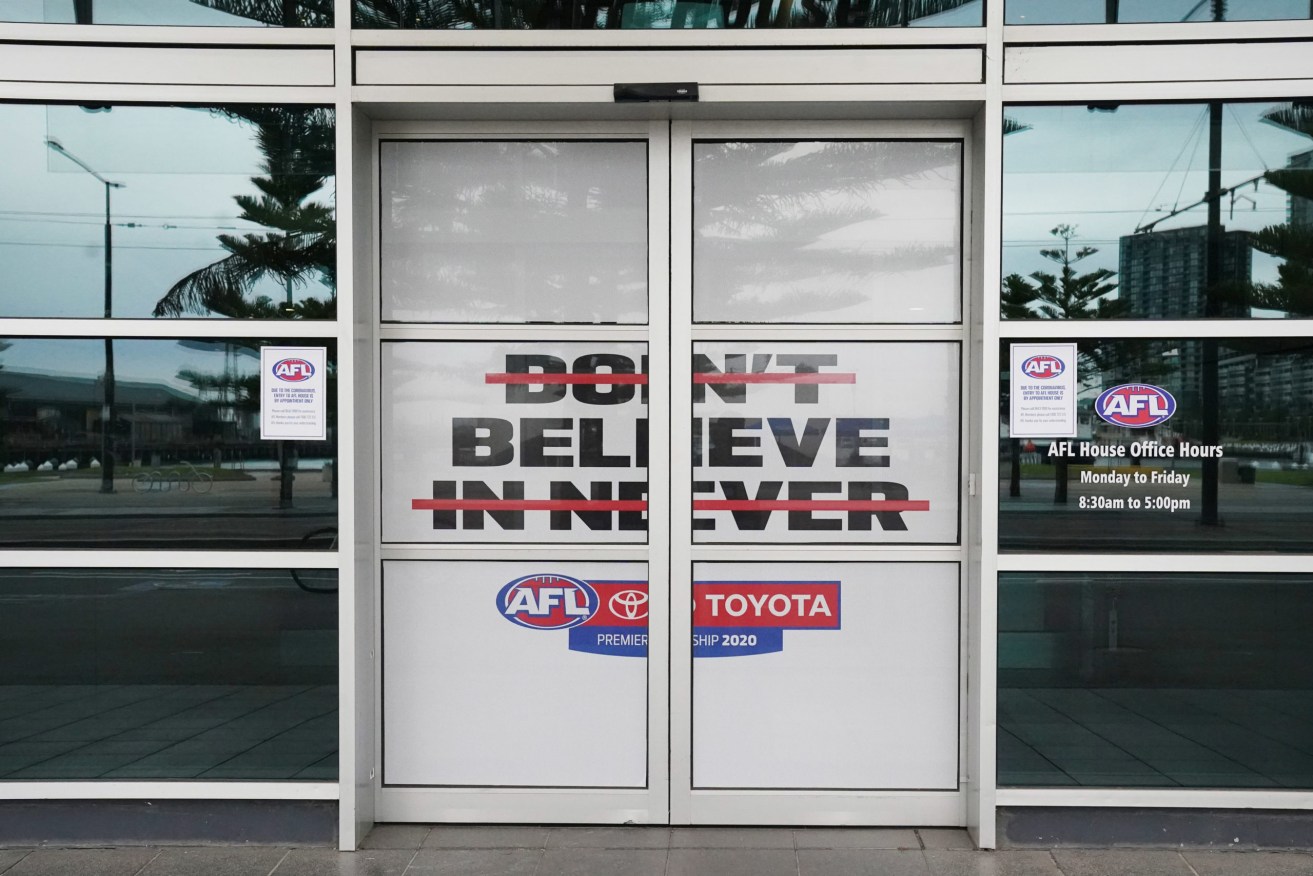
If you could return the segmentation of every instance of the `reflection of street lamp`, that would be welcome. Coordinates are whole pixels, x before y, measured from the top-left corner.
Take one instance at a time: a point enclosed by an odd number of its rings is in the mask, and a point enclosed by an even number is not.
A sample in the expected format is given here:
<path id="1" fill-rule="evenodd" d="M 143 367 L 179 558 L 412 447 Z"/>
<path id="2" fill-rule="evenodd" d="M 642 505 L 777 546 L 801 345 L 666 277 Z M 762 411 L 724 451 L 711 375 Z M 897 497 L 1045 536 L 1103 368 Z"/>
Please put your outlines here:
<path id="1" fill-rule="evenodd" d="M 115 451 L 112 430 L 115 419 L 115 386 L 113 340 L 107 336 L 105 340 L 105 370 L 103 390 L 102 425 L 102 474 L 101 493 L 114 493 Z M 105 186 L 104 259 L 104 318 L 112 317 L 112 250 L 111 189 L 124 188 L 125 184 L 107 180 L 84 162 L 66 150 L 59 141 L 49 136 L 44 142 L 53 151 L 70 160 Z"/>

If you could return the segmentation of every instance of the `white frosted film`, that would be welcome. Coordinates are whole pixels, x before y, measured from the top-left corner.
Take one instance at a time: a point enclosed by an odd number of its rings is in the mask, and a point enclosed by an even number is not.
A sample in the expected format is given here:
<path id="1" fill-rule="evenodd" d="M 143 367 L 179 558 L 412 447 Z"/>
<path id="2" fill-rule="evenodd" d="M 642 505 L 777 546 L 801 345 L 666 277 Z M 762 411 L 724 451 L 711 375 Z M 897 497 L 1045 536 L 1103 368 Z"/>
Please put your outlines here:
<path id="1" fill-rule="evenodd" d="M 961 320 L 962 144 L 937 141 L 844 141 L 696 142 L 694 146 L 694 319 L 700 322 L 789 323 L 953 323 Z"/>
<path id="2" fill-rule="evenodd" d="M 450 322 L 644 323 L 647 311 L 647 144 L 627 141 L 392 141 L 381 144 L 381 309 L 383 321 Z"/>
<path id="3" fill-rule="evenodd" d="M 956 789 L 958 772 L 959 566 L 951 563 L 697 563 L 694 574 L 693 786 L 711 788 Z"/>
<path id="4" fill-rule="evenodd" d="M 646 783 L 647 753 L 646 566 L 640 563 L 481 562 L 394 561 L 385 563 L 383 591 L 384 783 L 392 785 L 441 785 L 579 787 L 643 787 Z M 574 628 L 539 629 L 509 618 L 499 597 L 508 584 L 528 576 L 548 582 L 537 590 L 540 602 L 562 575 L 596 588 L 593 616 Z M 645 594 L 627 627 L 617 627 L 607 609 L 625 595 Z M 594 651 L 581 650 L 585 633 L 598 623 L 611 632 L 590 637 Z M 623 637 L 642 642 L 640 646 L 610 645 Z M 559 614 L 563 600 L 558 597 L 553 608 Z"/>

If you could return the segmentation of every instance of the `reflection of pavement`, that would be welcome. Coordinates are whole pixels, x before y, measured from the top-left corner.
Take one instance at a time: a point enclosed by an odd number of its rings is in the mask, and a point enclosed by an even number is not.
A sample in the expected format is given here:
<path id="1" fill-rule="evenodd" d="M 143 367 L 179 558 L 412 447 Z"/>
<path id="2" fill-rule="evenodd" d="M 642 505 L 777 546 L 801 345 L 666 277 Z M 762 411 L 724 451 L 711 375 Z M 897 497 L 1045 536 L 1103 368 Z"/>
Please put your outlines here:
<path id="1" fill-rule="evenodd" d="M 998 703 L 998 777 L 1000 785 L 1137 787 L 1158 786 L 1278 788 L 1313 786 L 1313 741 L 1307 717 L 1313 713 L 1313 692 L 1302 690 L 1232 690 L 1103 688 L 1099 689 L 1001 688 Z"/>
<path id="2" fill-rule="evenodd" d="M 336 524 L 336 499 L 331 496 L 331 485 L 317 472 L 299 472 L 293 484 L 293 509 L 278 510 L 279 482 L 269 473 L 258 473 L 252 480 L 219 480 L 197 489 L 194 483 L 181 490 L 176 482 L 167 490 L 138 491 L 133 476 L 116 477 L 114 494 L 100 493 L 101 480 L 94 477 L 62 478 L 40 474 L 0 483 L 0 547 L 100 546 L 133 547 L 297 547 L 306 532 Z"/>
<path id="3" fill-rule="evenodd" d="M 1151 484 L 1127 486 L 1079 483 L 1079 475 L 1073 471 L 1068 486 L 1068 499 L 1065 505 L 1053 503 L 1054 485 L 1053 479 L 1022 479 L 1020 497 L 1009 497 L 1006 477 L 1000 483 L 1000 547 L 1005 550 L 1236 550 L 1305 550 L 1313 536 L 1313 488 L 1269 483 L 1219 485 L 1218 512 L 1222 525 L 1205 527 L 1200 523 L 1202 504 L 1199 472 L 1194 472 L 1187 488 Z M 1120 498 L 1154 496 L 1189 501 L 1191 508 L 1172 511 L 1161 509 L 1080 509 L 1080 497 Z"/>
<path id="4" fill-rule="evenodd" d="M 275 779 L 336 780 L 337 774 L 337 688 L 329 685 L 26 685 L 0 686 L 0 779 Z"/>

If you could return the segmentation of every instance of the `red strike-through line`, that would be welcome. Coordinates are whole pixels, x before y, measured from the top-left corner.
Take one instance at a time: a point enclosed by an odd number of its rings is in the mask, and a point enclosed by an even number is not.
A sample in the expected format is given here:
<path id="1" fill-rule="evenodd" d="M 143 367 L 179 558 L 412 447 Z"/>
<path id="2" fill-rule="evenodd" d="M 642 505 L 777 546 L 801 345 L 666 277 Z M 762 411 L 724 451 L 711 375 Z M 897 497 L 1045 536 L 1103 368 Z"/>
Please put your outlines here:
<path id="1" fill-rule="evenodd" d="M 609 384 L 634 385 L 646 385 L 649 377 L 644 374 L 610 373 L 576 374 L 544 373 L 487 373 L 484 380 L 488 384 L 519 384 L 586 385 Z"/>
<path id="2" fill-rule="evenodd" d="M 698 511 L 908 511 L 930 511 L 929 500 L 693 500 L 693 510 Z"/>
<path id="3" fill-rule="evenodd" d="M 745 384 L 754 383 L 805 384 L 856 384 L 856 373 L 694 373 L 693 384 Z"/>
<path id="4" fill-rule="evenodd" d="M 536 500 L 502 499 L 493 500 L 481 499 L 412 499 L 412 510 L 453 511 L 600 511 L 647 511 L 648 503 L 643 500 Z"/>

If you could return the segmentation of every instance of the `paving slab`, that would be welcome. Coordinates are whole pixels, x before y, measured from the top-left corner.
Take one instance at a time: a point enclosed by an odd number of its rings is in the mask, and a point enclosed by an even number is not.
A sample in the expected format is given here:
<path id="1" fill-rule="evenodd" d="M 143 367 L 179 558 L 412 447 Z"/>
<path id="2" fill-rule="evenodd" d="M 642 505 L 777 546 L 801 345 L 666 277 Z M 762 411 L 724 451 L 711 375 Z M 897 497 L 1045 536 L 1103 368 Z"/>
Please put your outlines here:
<path id="1" fill-rule="evenodd" d="M 130 848 L 80 849 L 38 849 L 33 851 L 5 872 L 5 876 L 134 876 L 160 853 L 160 849 L 135 847 Z"/>
<path id="2" fill-rule="evenodd" d="M 1183 851 L 1182 855 L 1200 876 L 1313 876 L 1313 855 L 1295 852 L 1237 851 Z"/>
<path id="3" fill-rule="evenodd" d="M 542 849 L 546 847 L 547 827 L 433 825 L 420 848 L 427 849 Z"/>
<path id="4" fill-rule="evenodd" d="M 293 849 L 270 876 L 402 876 L 411 862 L 417 856 L 417 850 L 397 849 L 362 850 L 351 853 L 343 853 L 330 849 Z"/>
<path id="5" fill-rule="evenodd" d="M 928 876 L 929 872 L 927 864 L 920 850 L 854 849 L 800 849 L 797 854 L 798 860 L 798 873 L 802 876 Z"/>
<path id="6" fill-rule="evenodd" d="M 566 849 L 549 849 L 544 853 L 535 876 L 662 876 L 666 871 L 667 849 L 623 849 L 570 848 Z"/>
<path id="7" fill-rule="evenodd" d="M 405 824 L 381 824 L 375 826 L 361 843 L 361 849 L 405 849 L 416 850 L 421 848 L 431 829 L 429 825 Z"/>
<path id="8" fill-rule="evenodd" d="M 0 849 L 0 874 L 7 872 L 12 866 L 20 861 L 29 854 L 31 850 L 25 849 Z"/>
<path id="9" fill-rule="evenodd" d="M 556 828 L 548 830 L 545 848 L 552 849 L 585 848 L 608 849 L 666 849 L 670 840 L 670 829 L 665 827 L 579 827 L 575 828 Z"/>
<path id="10" fill-rule="evenodd" d="M 288 854 L 286 848 L 221 846 L 217 847 L 187 848 L 165 848 L 139 872 L 138 876 L 268 876 Z"/>
<path id="11" fill-rule="evenodd" d="M 916 831 L 923 848 L 929 850 L 975 850 L 975 845 L 967 831 L 962 829 L 945 829 L 923 828 Z"/>
<path id="12" fill-rule="evenodd" d="M 996 852 L 941 850 L 927 850 L 923 853 L 931 876 L 1063 876 L 1056 863 L 1048 851 L 1002 851 Z"/>
<path id="13" fill-rule="evenodd" d="M 903 849 L 920 850 L 921 844 L 914 829 L 868 828 L 813 828 L 794 832 L 798 849 L 882 849 L 886 850 Z"/>
<path id="14" fill-rule="evenodd" d="M 675 828 L 671 830 L 669 844 L 672 849 L 782 849 L 792 850 L 795 846 L 794 831 L 782 828 L 754 828 L 724 827 L 720 828 Z"/>
<path id="15" fill-rule="evenodd" d="M 1051 852 L 1064 876 L 1196 876 L 1179 852 L 1167 850 L 1108 850 L 1104 849 L 1072 850 L 1062 849 Z"/>
<path id="16" fill-rule="evenodd" d="M 671 848 L 665 876 L 798 876 L 797 859 L 793 850 L 749 848 L 725 849 L 695 848 Z"/>
<path id="17" fill-rule="evenodd" d="M 538 869 L 543 854 L 542 850 L 524 849 L 420 849 L 405 872 L 406 876 L 533 876 Z"/>

